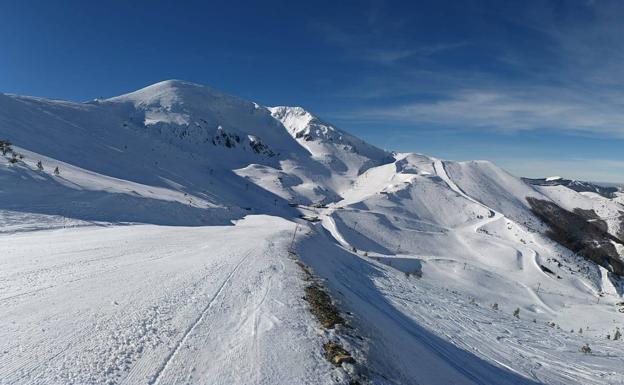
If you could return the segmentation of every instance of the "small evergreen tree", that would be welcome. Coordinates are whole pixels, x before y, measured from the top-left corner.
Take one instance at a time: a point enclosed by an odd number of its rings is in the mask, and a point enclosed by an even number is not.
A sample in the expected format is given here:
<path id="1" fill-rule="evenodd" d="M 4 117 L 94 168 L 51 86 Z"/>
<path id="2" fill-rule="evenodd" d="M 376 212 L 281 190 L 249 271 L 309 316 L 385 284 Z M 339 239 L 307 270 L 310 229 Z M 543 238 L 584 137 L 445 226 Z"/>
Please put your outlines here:
<path id="1" fill-rule="evenodd" d="M 10 152 L 12 152 L 12 147 L 11 149 L 12 144 L 10 141 L 6 140 L 0 140 L 0 153 L 1 151 L 3 156 Z"/>
<path id="2" fill-rule="evenodd" d="M 619 340 L 622 336 L 622 335 L 620 331 L 619 327 L 616 327 L 616 330 L 613 337 L 613 340 Z"/>
<path id="3" fill-rule="evenodd" d="M 36 165 L 39 171 L 43 171 L 44 169 L 44 168 L 41 161 L 39 160 Z"/>
<path id="4" fill-rule="evenodd" d="M 54 171 L 54 175 L 58 176 L 60 175 L 60 171 L 58 167 L 59 166 L 55 167 Z"/>
<path id="5" fill-rule="evenodd" d="M 591 349 L 587 343 L 584 345 L 580 347 L 579 351 L 585 354 L 587 354 L 591 353 Z"/>
<path id="6" fill-rule="evenodd" d="M 516 308 L 513 312 L 513 316 L 517 318 L 519 318 L 520 309 L 518 308 Z"/>

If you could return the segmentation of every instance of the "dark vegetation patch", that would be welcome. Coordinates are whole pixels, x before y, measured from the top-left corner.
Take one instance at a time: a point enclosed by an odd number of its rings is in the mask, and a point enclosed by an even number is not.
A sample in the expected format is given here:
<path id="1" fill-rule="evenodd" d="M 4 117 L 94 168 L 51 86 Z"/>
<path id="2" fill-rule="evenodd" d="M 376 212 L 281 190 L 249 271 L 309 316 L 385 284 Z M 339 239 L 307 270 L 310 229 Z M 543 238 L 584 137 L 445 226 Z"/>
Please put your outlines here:
<path id="1" fill-rule="evenodd" d="M 344 363 L 355 363 L 355 361 L 348 351 L 344 349 L 341 345 L 333 341 L 329 341 L 323 345 L 325 356 L 332 364 L 336 366 L 340 366 Z"/>
<path id="2" fill-rule="evenodd" d="M 324 289 L 317 285 L 313 284 L 305 288 L 305 295 L 304 299 L 309 303 L 311 312 L 319 321 L 324 328 L 331 329 L 340 324 L 344 324 L 344 320 L 337 308 L 333 303 L 331 298 Z"/>
<path id="3" fill-rule="evenodd" d="M 599 215 L 592 209 L 587 210 L 587 209 L 576 208 L 572 211 L 576 214 L 586 219 L 587 220 L 594 220 L 598 219 L 599 220 L 601 219 Z"/>
<path id="4" fill-rule="evenodd" d="M 602 232 L 608 232 L 608 224 L 603 220 L 600 217 L 593 209 L 588 210 L 579 208 L 575 208 L 573 212 L 578 215 L 587 220 L 592 222 L 595 226 L 599 227 Z"/>
<path id="5" fill-rule="evenodd" d="M 624 265 L 613 243 L 624 244 L 621 240 L 605 231 L 606 222 L 592 218 L 591 223 L 587 218 L 590 214 L 585 210 L 578 212 L 572 212 L 565 210 L 552 202 L 529 197 L 527 199 L 534 214 L 549 226 L 546 235 L 554 241 L 610 270 L 617 275 L 624 276 Z"/>
<path id="6" fill-rule="evenodd" d="M 343 339 L 350 340 L 357 339 L 362 340 L 362 338 L 355 333 L 355 329 L 349 326 L 341 315 L 337 307 L 319 279 L 315 277 L 310 268 L 301 261 L 292 250 L 289 255 L 302 270 L 304 274 L 304 280 L 312 283 L 304 289 L 305 293 L 304 299 L 309 303 L 311 313 L 317 318 L 323 329 L 336 329 L 329 335 L 333 336 L 331 340 L 323 344 L 323 355 L 333 366 L 340 367 L 344 364 L 349 364 L 351 369 L 346 372 L 349 379 L 349 385 L 359 385 L 363 383 L 370 383 L 367 373 L 369 369 L 365 366 L 357 363 L 355 359 L 347 349 L 340 343 Z"/>
<path id="7" fill-rule="evenodd" d="M 620 239 L 624 241 L 624 212 L 619 212 L 620 216 L 620 221 L 619 228 L 616 233 L 619 239 Z"/>
<path id="8" fill-rule="evenodd" d="M 313 275 L 305 264 L 299 260 L 296 260 L 295 263 L 301 268 L 304 273 L 304 280 L 306 281 L 310 281 L 313 279 Z"/>

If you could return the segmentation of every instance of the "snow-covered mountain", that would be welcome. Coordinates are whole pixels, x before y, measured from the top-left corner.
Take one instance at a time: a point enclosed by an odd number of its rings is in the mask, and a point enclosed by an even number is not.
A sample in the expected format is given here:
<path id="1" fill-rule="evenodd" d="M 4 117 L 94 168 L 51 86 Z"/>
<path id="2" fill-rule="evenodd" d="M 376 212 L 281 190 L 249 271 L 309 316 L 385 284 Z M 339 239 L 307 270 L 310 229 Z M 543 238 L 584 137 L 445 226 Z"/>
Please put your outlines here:
<path id="1" fill-rule="evenodd" d="M 392 155 L 367 143 L 362 140 L 327 123 L 300 107 L 287 107 L 281 106 L 269 108 L 273 116 L 281 122 L 288 131 L 316 160 L 327 165 L 333 173 L 343 175 L 352 179 L 369 169 L 392 161 Z"/>
<path id="2" fill-rule="evenodd" d="M 620 190 L 620 188 L 613 186 L 605 186 L 595 183 L 566 179 L 556 176 L 539 179 L 523 178 L 529 184 L 541 186 L 556 186 L 558 185 L 567 187 L 578 192 L 590 192 L 598 194 L 610 199 L 614 198 Z"/>
<path id="3" fill-rule="evenodd" d="M 622 383 L 624 343 L 614 339 L 617 327 L 624 326 L 624 204 L 621 191 L 595 188 L 591 184 L 560 179 L 522 180 L 486 161 L 453 162 L 413 153 L 391 153 L 369 144 L 298 107 L 266 107 L 192 83 L 171 79 L 119 97 L 82 103 L 0 94 L 0 141 L 4 153 L 0 162 L 0 275 L 0 302 L 6 310 L 0 317 L 0 383 L 262 383 L 519 384 Z M 306 310 L 309 282 L 323 282 L 350 326 L 323 329 Z M 348 349 L 350 359 L 332 366 L 322 352 L 329 340 Z M 587 343 L 595 354 L 578 352 Z"/>

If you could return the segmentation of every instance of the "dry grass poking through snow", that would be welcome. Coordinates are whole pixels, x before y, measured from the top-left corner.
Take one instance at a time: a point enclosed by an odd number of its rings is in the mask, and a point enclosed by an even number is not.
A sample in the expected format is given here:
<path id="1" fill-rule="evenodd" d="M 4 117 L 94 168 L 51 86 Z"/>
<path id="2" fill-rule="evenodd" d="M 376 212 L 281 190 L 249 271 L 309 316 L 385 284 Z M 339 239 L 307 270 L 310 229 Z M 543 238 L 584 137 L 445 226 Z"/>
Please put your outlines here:
<path id="1" fill-rule="evenodd" d="M 347 326 L 344 318 L 336 305 L 321 283 L 315 277 L 307 266 L 297 258 L 295 254 L 291 252 L 291 257 L 296 260 L 296 264 L 300 267 L 304 274 L 304 280 L 312 283 L 304 288 L 305 295 L 303 298 L 309 305 L 309 309 L 318 321 L 323 329 L 328 330 L 332 330 L 333 337 L 338 337 L 326 342 L 323 346 L 325 358 L 336 367 L 341 367 L 346 363 L 350 368 L 349 373 L 350 379 L 349 384 L 361 384 L 361 381 L 367 382 L 362 374 L 363 367 L 360 367 L 352 355 L 338 340 L 340 331 L 339 325 Z"/>
<path id="2" fill-rule="evenodd" d="M 326 293 L 324 289 L 314 284 L 305 288 L 305 295 L 304 299 L 309 303 L 311 312 L 318 320 L 325 329 L 332 329 L 338 324 L 344 324 L 344 320 L 336 307 L 333 303 L 330 296 Z"/>

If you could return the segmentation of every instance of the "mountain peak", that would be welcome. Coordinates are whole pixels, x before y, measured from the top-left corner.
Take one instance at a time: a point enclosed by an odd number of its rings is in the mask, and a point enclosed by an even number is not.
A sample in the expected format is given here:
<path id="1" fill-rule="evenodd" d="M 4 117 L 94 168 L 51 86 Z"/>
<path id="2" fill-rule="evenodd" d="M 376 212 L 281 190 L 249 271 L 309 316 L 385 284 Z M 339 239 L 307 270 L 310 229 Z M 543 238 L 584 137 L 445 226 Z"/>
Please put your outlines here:
<path id="1" fill-rule="evenodd" d="M 276 106 L 278 107 L 267 107 L 272 116 L 283 124 L 287 130 L 300 144 L 317 157 L 334 164 L 342 164 L 341 168 L 345 171 L 349 170 L 355 174 L 359 174 L 371 167 L 395 160 L 388 153 L 322 120 L 301 107 Z"/>
<path id="2" fill-rule="evenodd" d="M 210 97 L 224 98 L 225 94 L 202 85 L 182 80 L 171 79 L 159 82 L 129 93 L 114 97 L 104 100 L 107 102 L 131 102 L 136 105 L 149 105 L 158 104 L 164 107 L 170 107 L 175 104 L 182 104 L 191 103 L 195 100 Z"/>
<path id="3" fill-rule="evenodd" d="M 157 82 L 142 88 L 143 89 L 149 89 L 178 88 L 205 88 L 205 86 L 200 84 L 180 79 L 169 79 Z"/>
<path id="4" fill-rule="evenodd" d="M 204 87 L 206 86 L 200 84 L 181 79 L 168 79 L 153 84 L 152 86 L 161 86 L 178 87 L 185 86 L 200 87 Z"/>
<path id="5" fill-rule="evenodd" d="M 346 144 L 352 142 L 364 142 L 359 139 L 344 131 L 337 128 L 330 124 L 325 122 L 302 107 L 278 106 L 268 108 L 273 117 L 282 122 L 292 136 L 299 140 L 328 142 L 339 144 Z"/>
<path id="6" fill-rule="evenodd" d="M 269 110 L 274 117 L 279 120 L 288 128 L 292 135 L 298 138 L 302 137 L 306 134 L 309 134 L 309 130 L 310 124 L 320 120 L 303 108 L 298 106 L 276 106 L 274 107 L 268 107 Z"/>

